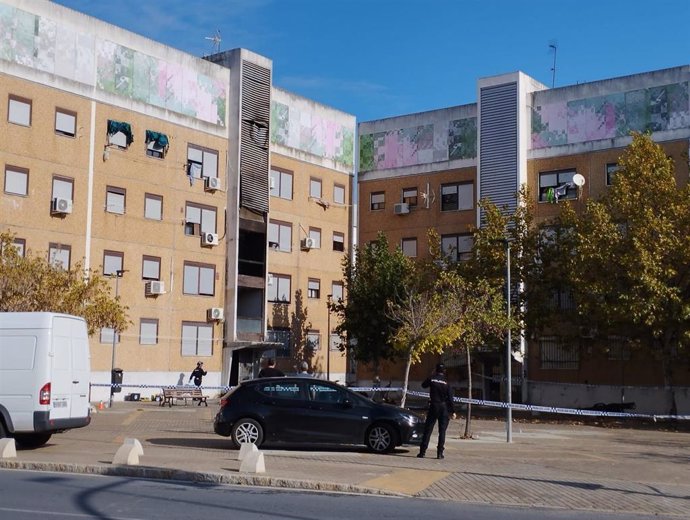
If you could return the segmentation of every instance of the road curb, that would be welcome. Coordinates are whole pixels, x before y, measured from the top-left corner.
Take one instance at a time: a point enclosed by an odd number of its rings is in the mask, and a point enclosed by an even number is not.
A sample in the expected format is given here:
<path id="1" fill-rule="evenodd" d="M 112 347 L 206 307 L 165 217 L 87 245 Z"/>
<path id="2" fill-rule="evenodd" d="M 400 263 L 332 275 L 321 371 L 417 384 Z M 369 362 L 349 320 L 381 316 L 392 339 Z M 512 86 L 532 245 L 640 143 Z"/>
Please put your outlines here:
<path id="1" fill-rule="evenodd" d="M 296 490 L 317 491 L 403 497 L 409 497 L 409 495 L 385 490 L 354 485 L 328 482 L 291 479 L 241 474 L 236 475 L 219 473 L 186 471 L 184 470 L 142 466 L 111 466 L 7 460 L 0 460 L 0 469 L 5 469 L 35 471 L 47 471 L 129 477 L 148 479 L 200 483 L 267 487 Z"/>

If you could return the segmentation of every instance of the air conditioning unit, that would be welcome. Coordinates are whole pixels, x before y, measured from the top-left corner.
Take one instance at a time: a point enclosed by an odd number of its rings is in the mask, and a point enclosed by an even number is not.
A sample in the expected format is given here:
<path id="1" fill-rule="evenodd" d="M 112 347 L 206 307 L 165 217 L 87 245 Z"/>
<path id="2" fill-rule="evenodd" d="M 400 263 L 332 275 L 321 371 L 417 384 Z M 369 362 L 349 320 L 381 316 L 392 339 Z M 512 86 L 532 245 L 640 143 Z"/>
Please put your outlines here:
<path id="1" fill-rule="evenodd" d="M 409 203 L 403 203 L 405 202 L 401 203 L 398 203 L 394 204 L 394 214 L 399 215 L 407 214 L 410 212 Z"/>
<path id="2" fill-rule="evenodd" d="M 212 321 L 222 321 L 224 318 L 224 309 L 222 308 L 211 308 L 207 310 L 207 320 Z"/>
<path id="3" fill-rule="evenodd" d="M 164 282 L 160 281 L 147 281 L 145 285 L 145 295 L 148 296 L 156 295 L 165 294 L 165 286 Z"/>
<path id="4" fill-rule="evenodd" d="M 219 239 L 218 234 L 214 233 L 209 233 L 206 232 L 202 233 L 202 245 L 207 246 L 215 246 L 219 244 Z"/>
<path id="5" fill-rule="evenodd" d="M 316 247 L 316 242 L 313 238 L 309 237 L 306 237 L 306 238 L 302 240 L 302 244 L 301 245 L 302 249 L 307 250 L 308 250 L 312 249 Z"/>
<path id="6" fill-rule="evenodd" d="M 221 188 L 221 182 L 220 178 L 216 177 L 206 177 L 205 180 L 205 189 L 209 191 L 213 191 L 222 189 Z"/>
<path id="7" fill-rule="evenodd" d="M 57 197 L 52 200 L 51 213 L 56 214 L 71 214 L 73 207 L 73 201 L 69 199 L 61 198 Z"/>

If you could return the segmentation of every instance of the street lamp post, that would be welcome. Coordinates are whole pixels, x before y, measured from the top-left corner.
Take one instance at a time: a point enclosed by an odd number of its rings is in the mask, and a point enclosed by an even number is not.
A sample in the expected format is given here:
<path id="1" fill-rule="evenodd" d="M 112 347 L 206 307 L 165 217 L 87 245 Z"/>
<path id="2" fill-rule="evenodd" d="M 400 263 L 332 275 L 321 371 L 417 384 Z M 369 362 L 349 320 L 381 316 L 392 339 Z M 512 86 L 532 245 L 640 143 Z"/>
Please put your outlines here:
<path id="1" fill-rule="evenodd" d="M 328 312 L 327 323 L 327 350 L 326 354 L 327 358 L 327 380 L 331 381 L 330 380 L 330 365 L 331 333 L 331 323 L 330 321 L 331 315 L 330 305 L 332 297 L 330 293 L 327 297 L 327 308 Z"/>
<path id="2" fill-rule="evenodd" d="M 510 245 L 510 241 L 505 239 L 506 249 L 506 276 L 507 282 L 506 286 L 507 302 L 507 312 L 508 324 L 507 331 L 506 354 L 506 397 L 507 403 L 506 422 L 507 442 L 512 443 L 512 367 L 511 324 L 511 277 L 510 266 L 511 262 Z"/>
<path id="3" fill-rule="evenodd" d="M 115 366 L 115 358 L 116 346 L 117 332 L 115 327 L 113 327 L 112 349 L 111 360 L 111 383 L 109 403 L 109 407 L 112 407 L 113 402 L 114 388 L 112 380 L 113 375 Z M 117 270 L 109 276 L 115 276 L 115 299 L 117 300 L 119 296 L 119 281 L 127 270 Z"/>

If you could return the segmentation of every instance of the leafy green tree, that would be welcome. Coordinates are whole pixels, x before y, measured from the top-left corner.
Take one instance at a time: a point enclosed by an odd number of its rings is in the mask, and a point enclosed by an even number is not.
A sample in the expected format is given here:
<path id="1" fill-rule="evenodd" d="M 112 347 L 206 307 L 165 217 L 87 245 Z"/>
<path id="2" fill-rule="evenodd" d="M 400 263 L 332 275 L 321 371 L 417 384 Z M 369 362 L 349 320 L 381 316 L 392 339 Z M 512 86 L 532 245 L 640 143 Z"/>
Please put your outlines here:
<path id="1" fill-rule="evenodd" d="M 588 201 L 585 210 L 579 215 L 569 206 L 564 207 L 560 221 L 562 228 L 570 231 L 570 254 L 563 257 L 573 288 L 580 318 L 597 327 L 601 335 L 619 332 L 647 346 L 661 358 L 665 385 L 669 390 L 669 408 L 672 414 L 676 411 L 675 394 L 673 387 L 674 362 L 687 351 L 690 338 L 690 188 L 686 185 L 679 187 L 675 178 L 673 162 L 649 135 L 633 134 L 633 140 L 620 158 L 611 189 L 602 199 Z"/>
<path id="2" fill-rule="evenodd" d="M 346 296 L 346 300 L 332 301 L 329 308 L 338 318 L 339 323 L 335 330 L 341 336 L 357 339 L 347 347 L 355 360 L 365 363 L 372 363 L 377 375 L 380 361 L 396 359 L 399 355 L 393 344 L 393 337 L 397 329 L 396 323 L 387 313 L 389 302 L 397 302 L 406 297 L 409 277 L 413 271 L 412 261 L 404 255 L 398 247 L 391 251 L 386 236 L 380 232 L 376 240 L 361 247 L 346 256 L 343 261 L 343 274 Z"/>
<path id="3" fill-rule="evenodd" d="M 68 270 L 51 264 L 46 256 L 35 256 L 28 250 L 23 258 L 13 244 L 14 236 L 8 232 L 0 233 L 0 312 L 51 312 L 64 313 L 84 317 L 87 323 L 89 334 L 93 334 L 102 327 L 112 328 L 119 332 L 125 331 L 130 323 L 127 317 L 128 307 L 122 305 L 120 298 L 112 297 L 108 279 L 95 271 L 85 271 L 79 263 Z"/>
<path id="4" fill-rule="evenodd" d="M 306 362 L 313 369 L 313 364 L 314 350 L 309 344 L 307 335 L 312 326 L 311 322 L 308 319 L 308 310 L 304 303 L 303 293 L 301 289 L 295 290 L 295 303 L 294 310 L 290 316 L 290 325 L 292 348 L 291 347 L 292 357 L 297 371 L 300 371 L 301 363 Z"/>

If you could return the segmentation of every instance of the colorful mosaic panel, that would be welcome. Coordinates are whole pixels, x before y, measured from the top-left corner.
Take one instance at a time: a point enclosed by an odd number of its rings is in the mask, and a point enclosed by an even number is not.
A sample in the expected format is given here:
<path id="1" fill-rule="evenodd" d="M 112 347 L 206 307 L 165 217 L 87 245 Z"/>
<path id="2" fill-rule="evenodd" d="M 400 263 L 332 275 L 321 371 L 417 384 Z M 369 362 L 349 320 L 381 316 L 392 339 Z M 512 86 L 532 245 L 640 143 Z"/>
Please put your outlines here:
<path id="1" fill-rule="evenodd" d="M 108 41 L 98 40 L 96 35 L 81 33 L 72 26 L 0 3 L 0 59 L 49 73 L 124 97 L 190 116 L 214 124 L 224 126 L 226 114 L 226 82 L 203 75 L 174 63 L 170 63 Z"/>
<path id="2" fill-rule="evenodd" d="M 656 132 L 690 127 L 690 111 L 688 91 L 688 83 L 684 82 L 577 100 L 556 102 L 534 106 L 532 113 L 532 148 L 542 148 L 626 136 L 632 131 L 647 131 Z"/>
<path id="3" fill-rule="evenodd" d="M 447 129 L 440 125 L 429 124 L 360 136 L 360 171 L 366 171 L 411 166 L 449 160 L 470 159 L 476 158 L 477 140 L 476 117 L 449 121 Z"/>
<path id="4" fill-rule="evenodd" d="M 339 121 L 324 117 L 314 110 L 310 110 L 306 102 L 303 106 L 290 105 L 273 100 L 271 104 L 271 142 L 280 145 L 332 160 L 346 167 L 352 168 L 354 160 L 354 121 L 352 127 L 347 126 Z"/>

